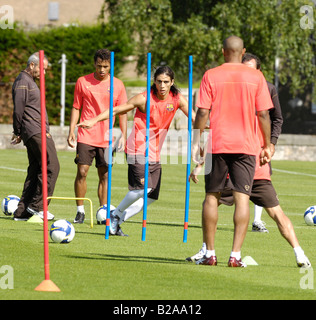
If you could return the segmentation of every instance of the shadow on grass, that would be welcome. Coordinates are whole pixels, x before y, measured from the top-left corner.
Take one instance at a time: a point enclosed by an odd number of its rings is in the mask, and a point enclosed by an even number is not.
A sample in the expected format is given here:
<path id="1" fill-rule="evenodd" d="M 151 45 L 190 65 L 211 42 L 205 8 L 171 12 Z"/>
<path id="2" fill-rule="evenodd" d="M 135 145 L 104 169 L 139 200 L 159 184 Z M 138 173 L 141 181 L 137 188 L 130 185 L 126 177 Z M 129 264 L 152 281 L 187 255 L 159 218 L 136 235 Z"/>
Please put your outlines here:
<path id="1" fill-rule="evenodd" d="M 84 256 L 79 256 L 67 255 L 68 258 L 75 259 L 100 260 L 106 260 L 117 261 L 130 262 L 161 263 L 183 264 L 189 264 L 183 259 L 179 259 L 160 257 L 140 256 L 120 255 L 114 254 L 116 255 L 108 254 L 91 253 Z"/>
<path id="2" fill-rule="evenodd" d="M 171 223 L 165 222 L 148 222 L 147 220 L 147 226 L 153 225 L 154 226 L 173 227 L 184 228 L 184 225 L 182 224 Z M 227 231 L 232 232 L 234 231 L 233 226 L 228 227 L 218 226 L 217 229 L 219 231 Z M 89 230 L 95 230 L 95 228 L 104 228 L 102 231 L 104 233 L 95 233 L 91 232 L 91 234 L 100 235 L 100 234 L 104 235 L 105 234 L 105 225 L 94 225 L 94 228 Z M 189 223 L 188 229 L 200 229 L 202 233 L 202 227 L 199 225 L 190 225 Z M 138 222 L 139 221 L 126 221 L 122 226 L 125 224 L 133 224 L 142 225 L 142 221 Z M 90 234 L 90 232 L 80 231 L 77 232 L 80 233 Z"/>

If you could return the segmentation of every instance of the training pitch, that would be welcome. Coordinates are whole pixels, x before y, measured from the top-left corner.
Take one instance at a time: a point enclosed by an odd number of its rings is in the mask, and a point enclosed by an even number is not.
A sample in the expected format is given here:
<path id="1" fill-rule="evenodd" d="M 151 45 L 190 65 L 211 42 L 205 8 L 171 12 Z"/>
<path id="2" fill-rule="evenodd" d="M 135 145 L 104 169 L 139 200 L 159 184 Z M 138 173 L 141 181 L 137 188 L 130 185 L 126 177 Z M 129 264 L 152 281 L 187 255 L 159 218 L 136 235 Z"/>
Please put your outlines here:
<path id="1" fill-rule="evenodd" d="M 245 268 L 228 268 L 227 263 L 231 249 L 233 233 L 233 207 L 220 206 L 218 228 L 216 236 L 216 253 L 218 260 L 218 267 L 200 266 L 185 262 L 185 258 L 198 252 L 202 243 L 201 220 L 201 208 L 204 197 L 204 183 L 202 175 L 198 185 L 191 184 L 189 222 L 187 243 L 183 243 L 183 231 L 185 207 L 185 188 L 186 164 L 162 164 L 162 183 L 159 201 L 148 207 L 146 241 L 142 241 L 142 212 L 122 225 L 122 229 L 129 237 L 110 236 L 109 240 L 105 240 L 105 225 L 96 225 L 95 214 L 99 206 L 97 199 L 97 174 L 94 164 L 90 169 L 87 181 L 88 189 L 86 196 L 92 200 L 93 205 L 94 227 L 90 228 L 90 215 L 89 202 L 85 203 L 86 219 L 83 225 L 74 225 L 76 233 L 74 240 L 68 244 L 55 244 L 49 239 L 50 278 L 60 288 L 60 292 L 38 292 L 33 289 L 44 280 L 43 235 L 43 224 L 14 221 L 1 212 L 0 217 L 0 296 L 0 300 L 31 299 L 44 300 L 48 299 L 135 300 L 198 300 L 229 299 L 316 299 L 313 269 L 301 270 L 297 267 L 293 250 L 281 236 L 273 220 L 263 213 L 263 218 L 270 233 L 266 234 L 251 232 L 251 223 L 253 219 L 253 207 L 251 203 L 251 214 L 248 232 L 242 251 L 242 257 L 251 256 L 259 265 Z M 315 268 L 316 262 L 313 244 L 316 238 L 316 227 L 307 226 L 303 218 L 304 210 L 311 205 L 316 205 L 316 162 L 273 161 L 273 183 L 277 191 L 282 208 L 292 221 L 300 244 Z M 10 149 L 0 151 L 0 199 L 10 194 L 21 196 L 28 161 L 26 151 Z M 74 197 L 73 187 L 76 171 L 74 160 L 75 152 L 58 152 L 61 168 L 54 195 L 61 197 Z M 128 190 L 127 185 L 127 164 L 114 164 L 112 174 L 112 196 L 111 203 L 116 207 Z M 72 223 L 76 213 L 76 206 L 74 200 L 52 200 L 48 210 L 55 215 L 55 219 L 67 219 Z M 4 266 L 10 266 L 12 278 L 7 280 Z M 6 287 L 9 281 L 13 288 Z"/>

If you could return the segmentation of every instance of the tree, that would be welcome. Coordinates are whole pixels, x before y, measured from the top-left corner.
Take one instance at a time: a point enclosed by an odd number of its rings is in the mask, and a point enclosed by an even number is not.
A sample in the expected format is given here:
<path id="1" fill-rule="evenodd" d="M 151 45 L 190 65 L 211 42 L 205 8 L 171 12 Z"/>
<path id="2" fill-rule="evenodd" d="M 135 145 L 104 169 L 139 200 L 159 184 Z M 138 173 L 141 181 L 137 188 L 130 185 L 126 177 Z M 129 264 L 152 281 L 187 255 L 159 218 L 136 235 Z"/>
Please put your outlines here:
<path id="1" fill-rule="evenodd" d="M 284 85 L 291 82 L 291 91 L 293 95 L 301 91 L 315 80 L 315 66 L 312 62 L 315 50 L 315 29 L 301 29 L 300 22 L 303 15 L 299 9 L 304 5 L 314 6 L 312 0 L 263 0 L 259 1 L 245 0 L 225 0 L 221 1 L 209 0 L 105 0 L 104 8 L 110 12 L 110 22 L 118 28 L 124 28 L 134 42 L 135 54 L 138 59 L 138 71 L 143 72 L 146 65 L 145 61 L 146 53 L 152 51 L 153 64 L 167 63 L 175 69 L 178 79 L 184 79 L 187 74 L 187 58 L 191 53 L 194 57 L 195 78 L 201 78 L 206 69 L 219 64 L 223 62 L 221 54 L 221 43 L 227 36 L 234 34 L 243 38 L 248 52 L 252 52 L 261 58 L 264 74 L 270 81 L 274 81 L 275 69 L 275 58 L 280 57 L 279 81 Z"/>

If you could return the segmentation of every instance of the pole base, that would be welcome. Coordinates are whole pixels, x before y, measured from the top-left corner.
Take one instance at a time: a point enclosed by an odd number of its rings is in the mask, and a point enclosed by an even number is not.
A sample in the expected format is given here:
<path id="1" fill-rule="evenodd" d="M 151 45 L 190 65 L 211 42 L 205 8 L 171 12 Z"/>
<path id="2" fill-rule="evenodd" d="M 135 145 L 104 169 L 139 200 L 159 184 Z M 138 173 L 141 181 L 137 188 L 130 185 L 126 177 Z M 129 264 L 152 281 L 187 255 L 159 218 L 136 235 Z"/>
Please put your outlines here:
<path id="1" fill-rule="evenodd" d="M 48 280 L 44 280 L 33 290 L 38 291 L 54 292 L 58 292 L 62 291 L 52 282 L 54 281 Z"/>

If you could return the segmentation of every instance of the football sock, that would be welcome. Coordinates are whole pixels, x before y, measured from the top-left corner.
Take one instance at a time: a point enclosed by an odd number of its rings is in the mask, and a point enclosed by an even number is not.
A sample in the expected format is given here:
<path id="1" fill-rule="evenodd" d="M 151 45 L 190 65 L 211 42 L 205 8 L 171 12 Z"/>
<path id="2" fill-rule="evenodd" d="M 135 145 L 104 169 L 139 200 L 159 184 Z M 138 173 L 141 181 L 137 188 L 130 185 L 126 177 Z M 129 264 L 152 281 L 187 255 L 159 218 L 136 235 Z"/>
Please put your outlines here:
<path id="1" fill-rule="evenodd" d="M 294 248 L 293 249 L 296 257 L 304 255 L 304 252 L 300 246 L 298 246 Z"/>
<path id="2" fill-rule="evenodd" d="M 241 258 L 241 252 L 240 251 L 238 252 L 233 252 L 232 250 L 231 255 L 231 257 L 234 257 L 238 260 L 242 259 Z"/>
<path id="3" fill-rule="evenodd" d="M 206 244 L 207 243 L 203 242 L 202 247 L 201 249 L 204 254 L 206 254 Z"/>
<path id="4" fill-rule="evenodd" d="M 254 222 L 258 222 L 262 220 L 261 219 L 263 207 L 262 207 L 255 205 L 254 210 Z"/>
<path id="5" fill-rule="evenodd" d="M 85 205 L 81 205 L 77 206 L 77 212 L 85 213 L 84 206 Z"/>
<path id="6" fill-rule="evenodd" d="M 133 190 L 129 191 L 121 202 L 115 210 L 113 214 L 118 216 L 121 218 L 127 208 L 144 195 L 144 190 L 142 189 L 138 190 Z M 152 188 L 148 188 L 147 191 L 148 194 Z"/>
<path id="7" fill-rule="evenodd" d="M 140 212 L 143 208 L 143 197 L 142 197 L 135 202 L 126 209 L 120 218 L 119 224 L 120 224 L 131 218 L 133 216 Z M 148 206 L 157 200 L 149 198 L 147 200 L 147 206 Z"/>
<path id="8" fill-rule="evenodd" d="M 206 250 L 206 255 L 205 253 L 206 258 L 210 258 L 211 256 L 215 256 L 215 250 Z"/>

